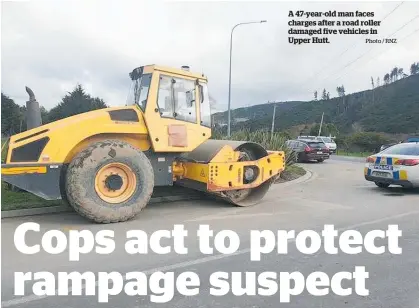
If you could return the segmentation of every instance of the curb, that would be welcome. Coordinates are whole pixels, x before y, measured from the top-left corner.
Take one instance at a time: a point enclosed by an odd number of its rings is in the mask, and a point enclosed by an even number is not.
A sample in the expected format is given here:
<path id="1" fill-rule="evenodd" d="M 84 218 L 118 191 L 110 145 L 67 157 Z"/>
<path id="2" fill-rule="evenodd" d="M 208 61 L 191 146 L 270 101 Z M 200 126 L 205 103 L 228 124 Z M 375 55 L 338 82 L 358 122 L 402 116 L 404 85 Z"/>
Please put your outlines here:
<path id="1" fill-rule="evenodd" d="M 314 173 L 314 172 L 308 170 L 304 168 L 303 168 L 306 172 L 306 174 L 296 179 L 282 183 L 277 184 L 280 185 L 277 187 L 284 187 L 297 184 L 308 181 L 309 179 L 313 177 Z"/>
<path id="2" fill-rule="evenodd" d="M 70 212 L 74 210 L 71 207 L 67 206 L 52 206 L 50 207 L 45 207 L 26 209 L 3 211 L 1 213 L 1 218 L 7 218 L 18 217 L 29 216 L 45 214 L 53 213 Z"/>
<path id="3" fill-rule="evenodd" d="M 56 206 L 27 209 L 14 210 L 4 211 L 1 212 L 1 219 L 8 218 L 20 217 L 47 214 L 61 213 L 70 212 L 75 212 L 70 206 L 61 205 L 63 206 Z M 191 200 L 196 200 L 201 198 L 201 194 L 192 195 L 180 195 L 159 197 L 155 197 L 150 199 L 148 205 L 157 203 L 166 202 L 184 201 Z"/>

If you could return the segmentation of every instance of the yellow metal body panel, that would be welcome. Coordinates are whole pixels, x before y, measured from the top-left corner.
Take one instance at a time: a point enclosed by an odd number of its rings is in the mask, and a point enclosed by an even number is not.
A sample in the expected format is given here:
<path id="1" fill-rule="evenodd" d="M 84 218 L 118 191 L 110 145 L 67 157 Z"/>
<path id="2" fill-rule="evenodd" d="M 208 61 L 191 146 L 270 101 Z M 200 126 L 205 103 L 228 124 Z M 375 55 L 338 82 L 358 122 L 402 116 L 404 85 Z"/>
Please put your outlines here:
<path id="1" fill-rule="evenodd" d="M 207 184 L 207 190 L 213 192 L 253 188 L 258 186 L 275 176 L 279 175 L 285 168 L 285 154 L 281 151 L 270 151 L 268 155 L 256 161 L 237 161 L 239 156 L 239 152 L 235 152 L 231 147 L 225 146 L 208 164 L 191 162 L 182 162 L 183 172 L 180 178 L 185 178 Z M 244 166 L 255 166 L 259 171 L 255 180 L 248 184 L 243 183 Z M 179 170 L 179 166 L 175 167 Z M 226 160 L 221 160 L 226 157 Z"/>
<path id="2" fill-rule="evenodd" d="M 45 173 L 48 171 L 47 170 L 46 166 L 26 166 L 22 167 L 18 167 L 2 168 L 1 173 L 3 175 L 11 175 L 24 174 L 41 173 Z"/>
<path id="3" fill-rule="evenodd" d="M 283 151 L 276 154 L 271 154 L 256 161 L 248 161 L 229 163 L 210 163 L 209 166 L 210 174 L 207 186 L 208 191 L 222 191 L 229 190 L 253 188 L 258 186 L 275 176 L 279 175 L 285 168 Z M 259 174 L 253 182 L 248 184 L 243 183 L 244 166 L 256 166 L 259 170 Z"/>
<path id="4" fill-rule="evenodd" d="M 145 151 L 149 150 L 151 145 L 149 141 L 148 135 L 144 134 L 121 133 L 117 134 L 111 133 L 104 134 L 94 135 L 85 139 L 78 144 L 70 151 L 65 159 L 64 163 L 69 163 L 77 153 L 78 153 L 89 146 L 89 144 L 100 141 L 111 139 L 121 140 L 126 142 L 130 144 L 141 151 Z"/>
<path id="5" fill-rule="evenodd" d="M 240 152 L 236 151 L 233 150 L 231 146 L 225 145 L 227 146 L 222 147 L 220 151 L 211 159 L 211 163 L 215 163 L 220 162 L 224 163 L 225 162 L 236 162 L 238 161 L 240 156 Z"/>
<path id="6" fill-rule="evenodd" d="M 159 71 L 159 72 L 188 77 L 194 79 L 199 79 L 205 82 L 207 82 L 207 77 L 206 77 L 202 74 L 197 73 L 189 71 L 187 71 L 177 68 L 173 68 L 164 66 L 156 65 L 145 66 L 148 68 L 148 67 L 152 67 L 155 71 Z"/>
<path id="7" fill-rule="evenodd" d="M 13 149 L 21 146 L 46 136 L 50 139 L 42 152 L 38 161 L 40 163 L 65 163 L 71 161 L 72 157 L 91 142 L 106 139 L 113 138 L 125 140 L 142 150 L 146 150 L 151 147 L 148 138 L 148 131 L 143 118 L 141 110 L 135 106 L 107 108 L 80 114 L 60 120 L 14 135 L 10 139 L 6 163 L 21 164 L 28 164 L 28 162 L 10 162 L 11 154 Z M 111 120 L 109 111 L 120 109 L 132 109 L 138 114 L 139 122 L 115 121 Z M 18 140 L 43 131 L 45 132 L 21 141 Z"/>

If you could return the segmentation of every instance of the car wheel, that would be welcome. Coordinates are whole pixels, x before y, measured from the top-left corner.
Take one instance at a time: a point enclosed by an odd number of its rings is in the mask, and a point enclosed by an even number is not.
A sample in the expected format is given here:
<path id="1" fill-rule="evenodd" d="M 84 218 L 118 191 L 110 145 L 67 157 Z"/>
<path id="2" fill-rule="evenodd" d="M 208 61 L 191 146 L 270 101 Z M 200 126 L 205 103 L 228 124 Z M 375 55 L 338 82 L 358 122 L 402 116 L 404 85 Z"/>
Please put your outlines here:
<path id="1" fill-rule="evenodd" d="M 381 188 L 388 188 L 390 185 L 391 184 L 379 182 L 375 182 L 376 186 L 380 187 Z"/>
<path id="2" fill-rule="evenodd" d="M 300 153 L 298 153 L 297 156 L 297 162 L 303 162 L 302 154 Z"/>
<path id="3" fill-rule="evenodd" d="M 320 163 L 324 162 L 324 159 L 318 159 L 317 161 Z"/>

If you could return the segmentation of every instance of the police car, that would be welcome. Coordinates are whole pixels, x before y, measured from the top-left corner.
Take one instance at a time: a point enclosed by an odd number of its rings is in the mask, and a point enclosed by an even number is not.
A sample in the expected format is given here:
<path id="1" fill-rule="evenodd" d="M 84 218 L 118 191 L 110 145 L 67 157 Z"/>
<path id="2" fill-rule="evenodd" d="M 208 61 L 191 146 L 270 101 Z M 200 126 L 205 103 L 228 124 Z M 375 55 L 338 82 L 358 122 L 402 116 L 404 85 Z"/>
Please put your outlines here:
<path id="1" fill-rule="evenodd" d="M 394 145 L 386 149 L 379 153 L 372 155 L 367 158 L 364 170 L 365 180 L 374 182 L 379 187 L 386 188 L 393 184 L 408 188 L 419 187 L 419 142 L 409 142 Z"/>
<path id="2" fill-rule="evenodd" d="M 414 142 L 419 142 L 419 136 L 412 136 L 401 142 L 399 142 L 399 143 Z M 391 143 L 390 144 L 386 144 L 381 146 L 379 151 L 381 152 L 382 151 L 398 143 Z"/>

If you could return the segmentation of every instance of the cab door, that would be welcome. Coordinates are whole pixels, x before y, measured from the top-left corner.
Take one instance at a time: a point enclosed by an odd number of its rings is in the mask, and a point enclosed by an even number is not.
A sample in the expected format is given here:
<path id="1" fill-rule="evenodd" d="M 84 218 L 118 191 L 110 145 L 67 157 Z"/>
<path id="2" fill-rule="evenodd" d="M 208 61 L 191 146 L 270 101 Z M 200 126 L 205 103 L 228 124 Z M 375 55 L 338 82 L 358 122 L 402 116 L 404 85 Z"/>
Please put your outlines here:
<path id="1" fill-rule="evenodd" d="M 195 78 L 175 74 L 167 72 L 154 71 L 151 83 L 151 90 L 148 97 L 145 113 L 145 119 L 148 129 L 152 146 L 155 152 L 190 152 L 206 140 L 211 136 L 211 131 L 210 127 L 201 125 L 200 104 L 202 100 L 201 89 L 199 85 L 199 81 Z"/>

